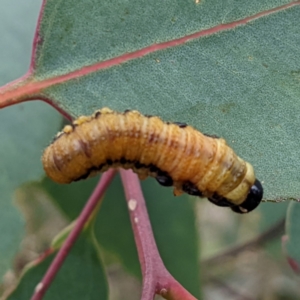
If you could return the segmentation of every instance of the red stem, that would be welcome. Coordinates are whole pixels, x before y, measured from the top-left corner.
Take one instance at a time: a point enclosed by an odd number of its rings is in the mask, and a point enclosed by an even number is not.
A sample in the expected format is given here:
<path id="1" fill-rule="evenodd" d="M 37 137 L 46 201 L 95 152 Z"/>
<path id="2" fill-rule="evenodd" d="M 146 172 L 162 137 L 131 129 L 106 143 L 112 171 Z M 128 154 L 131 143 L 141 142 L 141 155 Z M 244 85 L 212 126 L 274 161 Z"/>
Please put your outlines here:
<path id="1" fill-rule="evenodd" d="M 153 234 L 144 198 L 137 175 L 130 170 L 121 170 L 120 172 L 124 188 L 132 225 L 139 258 L 141 265 L 143 280 L 142 300 L 153 300 L 155 294 L 159 294 L 166 299 L 173 300 L 195 300 L 196 298 L 183 288 L 178 281 L 175 280 L 165 267 L 158 251 Z"/>
<path id="2" fill-rule="evenodd" d="M 58 252 L 47 271 L 42 280 L 37 286 L 31 300 L 41 300 L 52 282 L 63 263 L 80 234 L 85 224 L 93 212 L 98 203 L 100 202 L 105 191 L 108 186 L 112 180 L 115 174 L 115 170 L 111 169 L 102 175 L 100 180 L 98 184 L 89 199 L 78 218 L 74 227 L 69 235 L 63 245 Z"/>

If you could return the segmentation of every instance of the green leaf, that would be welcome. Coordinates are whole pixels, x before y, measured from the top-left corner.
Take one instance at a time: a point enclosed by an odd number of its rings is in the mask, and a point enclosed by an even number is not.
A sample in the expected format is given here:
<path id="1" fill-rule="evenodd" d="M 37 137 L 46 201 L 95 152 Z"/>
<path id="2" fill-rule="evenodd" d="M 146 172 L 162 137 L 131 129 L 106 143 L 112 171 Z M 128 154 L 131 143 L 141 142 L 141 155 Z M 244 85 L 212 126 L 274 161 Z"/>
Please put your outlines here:
<path id="1" fill-rule="evenodd" d="M 47 177 L 45 177 L 40 184 L 36 184 L 41 188 L 45 190 L 51 197 L 56 206 L 71 220 L 73 220 L 78 217 L 87 200 L 95 187 L 100 177 L 98 176 L 84 181 L 74 182 L 68 185 L 57 184 Z"/>
<path id="2" fill-rule="evenodd" d="M 36 179 L 42 176 L 43 172 L 40 157 L 42 151 L 57 128 L 57 121 L 61 118 L 58 114 L 41 103 L 30 103 L 11 108 L 1 111 L 0 116 L 2 123 L 0 130 L 0 137 L 1 141 L 0 148 L 0 155 L 2 158 L 0 162 L 1 175 L 0 178 L 0 187 L 1 191 L 0 202 L 0 209 L 1 213 L 0 224 L 0 236 L 1 240 L 0 247 L 0 278 L 10 266 L 12 257 L 16 253 L 23 234 L 23 219 L 20 214 L 16 209 L 12 202 L 14 190 L 20 185 L 26 181 Z M 14 120 L 13 124 L 10 122 Z"/>
<path id="3" fill-rule="evenodd" d="M 298 149 L 299 143 L 298 129 L 300 125 L 299 113 L 300 82 L 299 31 L 300 7 L 299 2 L 291 3 L 285 0 L 245 1 L 188 1 L 182 0 L 170 1 L 104 1 L 90 0 L 82 2 L 52 0 L 46 3 L 42 16 L 40 31 L 40 41 L 37 45 L 34 74 L 34 78 L 45 85 L 40 96 L 50 99 L 73 116 L 89 114 L 95 109 L 107 106 L 117 110 L 137 109 L 144 113 L 158 115 L 167 120 L 187 122 L 205 132 L 225 137 L 239 155 L 254 165 L 258 178 L 264 182 L 265 199 L 297 198 L 300 194 Z"/>
<path id="4" fill-rule="evenodd" d="M 23 219 L 20 214 L 16 209 L 12 202 L 14 190 L 20 185 L 26 181 L 36 179 L 42 176 L 43 172 L 40 157 L 41 152 L 53 135 L 58 126 L 59 115 L 41 103 L 29 103 L 1 111 L 0 116 L 2 123 L 0 130 L 0 137 L 1 141 L 0 148 L 0 155 L 2 158 L 0 162 L 1 175 L 0 180 L 1 197 L 0 198 L 0 209 L 1 213 L 0 224 L 0 236 L 1 240 L 0 247 L 0 278 L 4 273 L 10 267 L 12 258 L 16 253 L 23 234 Z"/>
<path id="5" fill-rule="evenodd" d="M 261 218 L 260 224 L 260 228 L 258 229 L 262 232 L 275 225 L 281 220 L 285 218 L 287 212 L 287 208 L 290 202 L 273 203 L 273 205 L 269 205 L 271 204 L 267 202 L 266 203 L 262 203 L 259 208 L 261 215 L 260 220 Z"/>
<path id="6" fill-rule="evenodd" d="M 0 34 L 1 38 L 0 65 L 0 86 L 24 74 L 27 70 L 30 63 L 30 56 L 32 49 L 32 41 L 34 36 L 34 32 L 40 7 L 42 0 L 29 0 L 21 2 L 17 0 L 1 0 L 0 7 Z"/>
<path id="7" fill-rule="evenodd" d="M 95 244 L 91 237 L 86 234 L 82 234 L 72 249 L 62 267 L 43 299 L 47 300 L 74 299 L 103 300 L 108 299 L 108 290 L 106 278 L 102 263 L 99 258 L 99 254 L 96 249 Z M 8 298 L 8 300 L 26 300 L 30 299 L 37 284 L 38 284 L 48 268 L 56 252 L 55 252 L 28 266 L 17 288 Z"/>
<path id="8" fill-rule="evenodd" d="M 113 182 L 106 193 L 105 198 L 102 204 L 94 225 L 95 236 L 101 248 L 116 257 L 125 267 L 129 271 L 136 276 L 140 278 L 140 266 L 138 260 L 132 231 L 126 204 L 119 178 L 118 176 Z M 40 187 L 44 188 L 51 197 L 56 205 L 72 220 L 78 216 L 82 208 L 88 199 L 93 189 L 96 185 L 98 178 L 92 178 L 85 181 L 78 182 L 67 185 L 59 185 L 54 183 L 48 179 L 45 179 Z"/>
<path id="9" fill-rule="evenodd" d="M 23 234 L 24 222 L 22 217 L 12 202 L 14 190 L 21 184 L 29 180 L 37 179 L 43 174 L 40 156 L 42 150 L 48 143 L 50 139 L 58 128 L 58 122 L 61 118 L 58 114 L 44 104 L 38 103 L 29 103 L 6 109 L 0 112 L 1 125 L 0 132 L 0 154 L 1 158 L 0 165 L 1 172 L 0 181 L 0 188 L 1 192 L 0 201 L 0 275 L 0 279 L 11 266 L 13 257 L 19 249 L 19 245 Z M 16 1 L 4 1 L 8 3 L 1 3 L 0 16 L 1 53 L 0 54 L 0 82 L 4 83 L 19 75 L 26 70 L 29 63 L 31 43 L 33 32 L 38 11 L 38 7 L 36 7 L 36 1 L 30 1 L 16 5 Z M 13 18 L 18 19 L 19 24 L 27 24 L 24 26 L 20 26 L 16 29 L 11 22 Z"/>

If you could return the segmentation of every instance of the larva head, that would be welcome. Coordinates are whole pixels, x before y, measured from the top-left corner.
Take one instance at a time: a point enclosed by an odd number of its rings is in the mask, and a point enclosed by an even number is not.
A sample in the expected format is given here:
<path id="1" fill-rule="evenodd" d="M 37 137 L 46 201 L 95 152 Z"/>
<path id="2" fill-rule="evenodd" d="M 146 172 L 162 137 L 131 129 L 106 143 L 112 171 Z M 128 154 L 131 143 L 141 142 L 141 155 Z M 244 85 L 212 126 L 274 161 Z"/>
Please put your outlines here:
<path id="1" fill-rule="evenodd" d="M 263 195 L 263 189 L 261 184 L 259 180 L 256 179 L 254 183 L 251 187 L 248 193 L 246 198 L 243 202 L 238 205 L 232 203 L 232 200 L 230 200 L 224 197 L 214 194 L 212 197 L 208 198 L 208 200 L 218 206 L 225 207 L 230 207 L 234 212 L 239 213 L 246 213 L 250 212 L 256 208 L 260 203 L 262 199 Z"/>
<path id="2" fill-rule="evenodd" d="M 246 199 L 245 198 L 244 202 L 239 205 L 233 206 L 231 208 L 234 212 L 241 213 L 247 213 L 251 211 L 257 207 L 261 201 L 263 196 L 263 188 L 259 180 L 256 179 L 249 192 Z"/>

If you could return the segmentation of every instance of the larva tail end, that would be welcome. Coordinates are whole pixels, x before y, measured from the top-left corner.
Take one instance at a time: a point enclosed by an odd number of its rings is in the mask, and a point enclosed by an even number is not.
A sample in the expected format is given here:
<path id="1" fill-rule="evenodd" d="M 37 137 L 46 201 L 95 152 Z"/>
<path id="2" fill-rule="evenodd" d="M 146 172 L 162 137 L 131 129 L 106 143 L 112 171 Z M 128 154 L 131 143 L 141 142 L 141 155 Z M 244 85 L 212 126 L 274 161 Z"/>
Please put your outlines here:
<path id="1" fill-rule="evenodd" d="M 259 180 L 256 179 L 250 190 L 246 199 L 241 205 L 231 207 L 231 208 L 234 212 L 241 213 L 247 213 L 255 209 L 260 203 L 263 197 L 263 188 Z"/>

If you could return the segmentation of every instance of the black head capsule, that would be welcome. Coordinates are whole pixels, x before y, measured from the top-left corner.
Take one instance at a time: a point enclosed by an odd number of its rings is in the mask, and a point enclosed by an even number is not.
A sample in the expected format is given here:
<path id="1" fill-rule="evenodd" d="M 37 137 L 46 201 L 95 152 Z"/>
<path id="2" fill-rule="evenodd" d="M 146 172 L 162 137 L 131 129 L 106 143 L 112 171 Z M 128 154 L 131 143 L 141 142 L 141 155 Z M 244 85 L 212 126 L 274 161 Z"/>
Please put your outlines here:
<path id="1" fill-rule="evenodd" d="M 231 207 L 231 208 L 234 212 L 241 213 L 247 213 L 255 209 L 260 203 L 263 197 L 263 188 L 259 180 L 256 179 L 250 190 L 246 199 L 241 205 Z"/>

